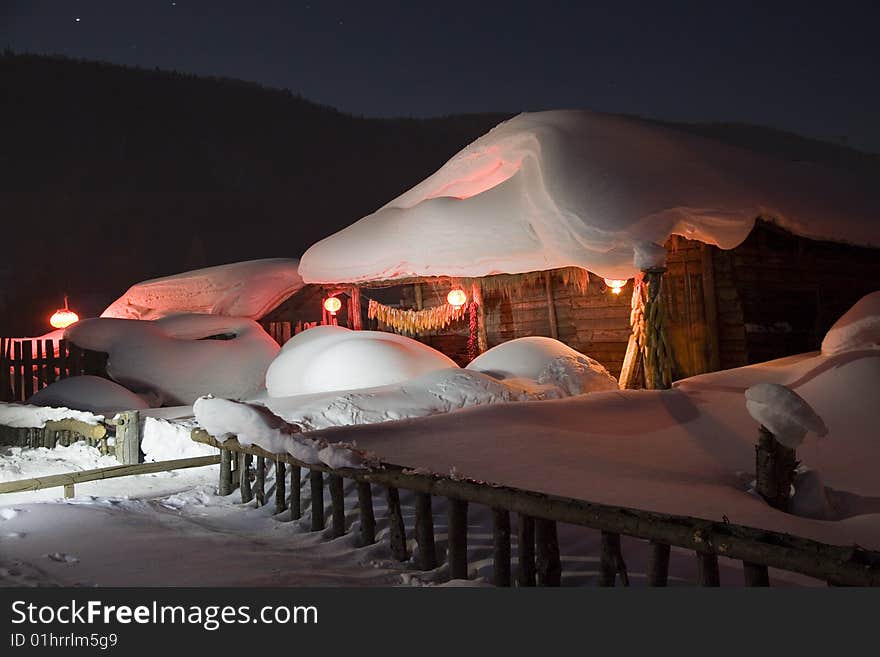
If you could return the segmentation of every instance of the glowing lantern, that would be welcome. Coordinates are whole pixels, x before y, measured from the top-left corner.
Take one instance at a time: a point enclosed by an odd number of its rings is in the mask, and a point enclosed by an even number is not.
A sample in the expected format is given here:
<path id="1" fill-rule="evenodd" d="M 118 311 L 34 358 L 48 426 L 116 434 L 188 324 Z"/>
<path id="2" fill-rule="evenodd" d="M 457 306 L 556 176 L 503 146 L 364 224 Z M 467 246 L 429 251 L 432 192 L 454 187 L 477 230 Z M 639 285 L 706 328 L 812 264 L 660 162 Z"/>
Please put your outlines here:
<path id="1" fill-rule="evenodd" d="M 447 302 L 456 309 L 461 308 L 467 301 L 467 295 L 461 288 L 454 288 L 447 294 Z"/>
<path id="2" fill-rule="evenodd" d="M 620 294 L 623 287 L 627 284 L 627 280 L 613 279 L 609 279 L 605 278 L 604 282 L 607 287 L 610 288 L 613 294 Z"/>
<path id="3" fill-rule="evenodd" d="M 63 329 L 79 321 L 79 317 L 76 313 L 69 309 L 67 295 L 64 298 L 65 305 L 63 309 L 58 309 L 51 317 L 49 321 L 51 326 L 58 329 Z"/>
<path id="4" fill-rule="evenodd" d="M 332 316 L 335 316 L 337 312 L 342 308 L 342 304 L 339 298 L 333 296 L 324 300 L 323 305 L 324 309 Z"/>

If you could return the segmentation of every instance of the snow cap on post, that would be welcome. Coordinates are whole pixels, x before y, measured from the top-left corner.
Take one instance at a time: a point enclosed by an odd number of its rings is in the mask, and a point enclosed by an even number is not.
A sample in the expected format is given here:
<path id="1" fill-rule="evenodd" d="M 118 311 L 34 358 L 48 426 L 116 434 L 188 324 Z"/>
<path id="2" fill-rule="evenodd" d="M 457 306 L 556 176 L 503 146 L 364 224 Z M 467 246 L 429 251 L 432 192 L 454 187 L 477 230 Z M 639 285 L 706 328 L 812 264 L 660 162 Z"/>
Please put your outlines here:
<path id="1" fill-rule="evenodd" d="M 763 383 L 752 386 L 745 391 L 746 407 L 750 415 L 772 433 L 778 442 L 794 450 L 801 444 L 807 432 L 811 432 L 820 437 L 827 435 L 828 431 L 823 421 L 803 398 L 784 385 L 768 383 Z"/>

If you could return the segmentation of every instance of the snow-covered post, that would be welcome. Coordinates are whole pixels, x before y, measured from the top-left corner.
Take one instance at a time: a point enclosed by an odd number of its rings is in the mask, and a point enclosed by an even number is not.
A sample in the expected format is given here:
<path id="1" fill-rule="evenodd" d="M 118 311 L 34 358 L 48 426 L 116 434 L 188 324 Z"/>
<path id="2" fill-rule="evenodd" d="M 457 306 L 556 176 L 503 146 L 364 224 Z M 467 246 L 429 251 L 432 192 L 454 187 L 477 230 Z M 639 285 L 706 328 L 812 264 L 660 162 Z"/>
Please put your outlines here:
<path id="1" fill-rule="evenodd" d="M 756 490 L 772 507 L 784 511 L 788 509 L 797 466 L 796 449 L 809 431 L 821 437 L 827 435 L 827 429 L 823 421 L 803 398 L 784 385 L 763 383 L 750 387 L 745 393 L 747 411 L 760 424 L 758 442 L 756 446 Z"/>

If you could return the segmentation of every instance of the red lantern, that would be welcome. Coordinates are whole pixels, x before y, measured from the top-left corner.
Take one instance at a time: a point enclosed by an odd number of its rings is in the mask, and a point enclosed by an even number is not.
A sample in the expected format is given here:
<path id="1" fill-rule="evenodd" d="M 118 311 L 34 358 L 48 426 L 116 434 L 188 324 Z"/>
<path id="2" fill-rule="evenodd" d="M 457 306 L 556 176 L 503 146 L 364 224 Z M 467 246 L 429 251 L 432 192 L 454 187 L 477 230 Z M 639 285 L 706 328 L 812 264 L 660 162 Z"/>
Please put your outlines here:
<path id="1" fill-rule="evenodd" d="M 323 305 L 324 309 L 332 316 L 335 316 L 342 306 L 340 299 L 334 296 L 324 299 Z"/>
<path id="2" fill-rule="evenodd" d="M 79 317 L 76 313 L 69 309 L 67 296 L 64 297 L 65 305 L 63 309 L 58 309 L 50 318 L 49 322 L 51 326 L 57 329 L 63 329 L 79 321 Z"/>
<path id="3" fill-rule="evenodd" d="M 456 309 L 461 308 L 467 301 L 467 295 L 461 288 L 454 288 L 447 294 L 447 302 Z"/>

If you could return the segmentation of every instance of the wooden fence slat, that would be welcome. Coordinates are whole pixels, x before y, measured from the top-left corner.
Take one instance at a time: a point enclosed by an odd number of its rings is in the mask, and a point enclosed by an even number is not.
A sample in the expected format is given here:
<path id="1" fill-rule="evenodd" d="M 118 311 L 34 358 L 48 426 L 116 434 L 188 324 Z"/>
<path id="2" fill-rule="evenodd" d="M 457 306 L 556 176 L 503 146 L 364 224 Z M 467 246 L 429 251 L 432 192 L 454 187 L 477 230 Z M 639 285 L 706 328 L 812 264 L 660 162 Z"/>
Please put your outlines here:
<path id="1" fill-rule="evenodd" d="M 311 508 L 311 531 L 319 531 L 324 529 L 325 522 L 323 489 L 323 473 L 319 470 L 310 470 Z"/>
<path id="2" fill-rule="evenodd" d="M 560 558 L 556 523 L 551 520 L 535 519 L 536 566 L 537 580 L 538 586 L 561 586 L 561 562 Z"/>
<path id="3" fill-rule="evenodd" d="M 56 359 L 54 341 L 52 340 L 46 340 L 45 345 L 46 371 L 46 384 L 50 385 L 56 381 Z"/>
<path id="4" fill-rule="evenodd" d="M 614 587 L 617 575 L 620 574 L 622 586 L 629 586 L 629 581 L 626 566 L 622 556 L 620 541 L 620 534 L 609 532 L 601 532 L 600 570 L 599 586 Z"/>
<path id="5" fill-rule="evenodd" d="M 651 550 L 647 572 L 647 582 L 649 586 L 662 587 L 667 587 L 670 556 L 670 546 L 667 544 L 651 541 L 649 546 Z"/>
<path id="6" fill-rule="evenodd" d="M 14 344 L 14 374 L 13 401 L 20 402 L 24 400 L 24 394 L 22 374 L 22 343 L 17 341 Z"/>
<path id="7" fill-rule="evenodd" d="M 717 554 L 709 553 L 697 552 L 698 572 L 698 585 L 708 587 L 716 587 L 720 586 L 720 578 Z"/>
<path id="8" fill-rule="evenodd" d="M 360 521 L 360 532 L 362 545 L 370 545 L 375 543 L 375 534 L 376 528 L 374 511 L 373 506 L 371 485 L 367 482 L 357 481 L 358 502 Z"/>
<path id="9" fill-rule="evenodd" d="M 448 534 L 447 557 L 450 579 L 468 579 L 467 547 L 467 525 L 468 505 L 466 501 L 453 498 L 448 499 Z"/>
<path id="10" fill-rule="evenodd" d="M 345 535 L 345 512 L 344 499 L 343 480 L 341 476 L 332 474 L 328 476 L 328 487 L 331 499 L 332 536 L 335 538 Z"/>
<path id="11" fill-rule="evenodd" d="M 33 353 L 33 340 L 21 341 L 22 351 L 22 358 L 21 365 L 23 380 L 23 392 L 22 401 L 25 401 L 33 395 L 34 391 Z"/>
<path id="12" fill-rule="evenodd" d="M 386 500 L 388 509 L 390 546 L 393 558 L 398 561 L 406 561 L 409 557 L 408 548 L 406 542 L 406 531 L 401 508 L 398 489 L 394 487 L 386 487 Z"/>
<path id="13" fill-rule="evenodd" d="M 233 454 L 230 450 L 221 448 L 220 453 L 220 468 L 218 490 L 219 496 L 228 496 L 232 491 L 232 458 Z"/>
<path id="14" fill-rule="evenodd" d="M 62 338 L 59 341 L 57 364 L 58 368 L 58 378 L 61 379 L 69 377 L 68 362 L 68 352 L 69 344 L 67 340 Z"/>
<path id="15" fill-rule="evenodd" d="M 418 492 L 415 496 L 415 536 L 418 549 L 418 567 L 422 570 L 432 570 L 437 567 L 436 551 L 435 542 L 431 495 Z"/>
<path id="16" fill-rule="evenodd" d="M 534 587 L 536 583 L 535 550 L 535 523 L 533 517 L 519 513 L 518 520 L 518 558 L 519 562 L 518 571 L 518 583 L 520 587 Z"/>
<path id="17" fill-rule="evenodd" d="M 275 468 L 275 515 L 282 513 L 287 509 L 286 482 L 286 464 L 282 461 L 276 460 L 274 464 Z"/>
<path id="18" fill-rule="evenodd" d="M 261 507 L 265 505 L 265 486 L 266 460 L 264 456 L 258 456 L 256 462 L 256 478 L 254 492 L 257 507 Z"/>
<path id="19" fill-rule="evenodd" d="M 45 379 L 45 363 L 43 353 L 43 341 L 39 340 L 36 340 L 37 359 L 35 364 L 36 384 L 36 392 L 42 389 L 46 386 Z"/>
<path id="20" fill-rule="evenodd" d="M 765 566 L 744 561 L 742 562 L 745 586 L 750 587 L 766 587 L 770 586 L 768 568 Z"/>
<path id="21" fill-rule="evenodd" d="M 248 453 L 241 453 L 239 462 L 240 464 L 240 473 L 239 486 L 241 501 L 243 503 L 249 503 L 253 498 L 253 491 L 251 483 L 251 473 L 253 456 Z"/>
<path id="22" fill-rule="evenodd" d="M 301 476 L 301 468 L 297 465 L 291 465 L 290 469 L 290 519 L 293 521 L 301 519 L 302 515 L 301 500 L 301 489 L 302 485 Z"/>
<path id="23" fill-rule="evenodd" d="M 493 520 L 493 585 L 500 587 L 511 587 L 511 535 L 510 514 L 507 510 L 500 508 L 492 508 Z"/>

